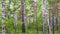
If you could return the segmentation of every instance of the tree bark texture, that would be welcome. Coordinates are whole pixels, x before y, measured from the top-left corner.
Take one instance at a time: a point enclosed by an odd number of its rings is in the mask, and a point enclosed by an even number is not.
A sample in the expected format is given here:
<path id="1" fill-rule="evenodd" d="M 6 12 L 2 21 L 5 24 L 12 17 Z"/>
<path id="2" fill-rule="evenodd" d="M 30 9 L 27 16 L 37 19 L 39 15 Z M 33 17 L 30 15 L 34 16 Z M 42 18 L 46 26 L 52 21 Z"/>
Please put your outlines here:
<path id="1" fill-rule="evenodd" d="M 56 28 L 58 32 L 58 0 L 56 0 Z"/>
<path id="2" fill-rule="evenodd" d="M 55 10 L 55 0 L 51 0 L 51 4 L 52 10 L 52 23 L 53 29 L 52 27 L 53 31 L 53 34 L 54 34 L 54 16 L 55 12 L 54 14 Z"/>
<path id="3" fill-rule="evenodd" d="M 25 0 L 21 0 L 21 16 L 23 24 L 22 25 L 22 33 L 25 33 L 26 32 L 25 29 L 24 17 L 24 13 L 25 9 L 24 10 L 25 6 L 24 8 L 25 4 Z"/>
<path id="4" fill-rule="evenodd" d="M 5 17 L 5 0 L 2 0 L 2 34 L 5 34 L 5 23 L 4 25 L 5 21 L 4 19 Z"/>
<path id="5" fill-rule="evenodd" d="M 46 15 L 47 17 L 46 12 L 47 12 L 46 9 L 46 1 L 48 0 L 42 0 L 42 10 L 43 22 L 43 34 L 46 34 Z"/>

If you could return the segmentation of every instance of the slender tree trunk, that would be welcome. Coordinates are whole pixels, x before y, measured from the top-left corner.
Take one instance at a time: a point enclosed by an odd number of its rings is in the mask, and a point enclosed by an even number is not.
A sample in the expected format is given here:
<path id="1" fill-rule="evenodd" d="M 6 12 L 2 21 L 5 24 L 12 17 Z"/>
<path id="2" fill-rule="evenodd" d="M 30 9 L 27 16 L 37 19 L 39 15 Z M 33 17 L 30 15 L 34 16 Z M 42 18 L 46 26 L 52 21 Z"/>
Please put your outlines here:
<path id="1" fill-rule="evenodd" d="M 23 24 L 22 25 L 22 33 L 25 33 L 26 32 L 25 27 L 24 18 L 24 14 L 25 8 L 24 10 L 25 6 L 24 8 L 25 2 L 25 0 L 21 0 L 21 16 Z"/>
<path id="2" fill-rule="evenodd" d="M 48 9 L 47 7 L 48 11 L 48 34 L 52 34 L 51 25 L 51 8 L 49 8 L 49 3 L 48 5 Z"/>
<path id="3" fill-rule="evenodd" d="M 49 10 L 49 14 L 48 25 L 48 34 L 52 34 L 51 29 L 51 12 Z"/>
<path id="4" fill-rule="evenodd" d="M 5 34 L 5 19 L 4 21 L 5 15 L 5 0 L 2 0 L 2 34 Z"/>
<path id="5" fill-rule="evenodd" d="M 58 0 L 56 0 L 56 24 L 57 34 L 58 32 Z"/>
<path id="6" fill-rule="evenodd" d="M 58 0 L 56 0 L 56 25 L 58 31 Z"/>
<path id="7" fill-rule="evenodd" d="M 43 34 L 46 34 L 46 15 L 44 14 L 45 12 L 43 10 Z"/>
<path id="8" fill-rule="evenodd" d="M 55 5 L 54 7 L 55 3 L 54 5 L 55 0 L 51 0 L 51 4 L 52 10 L 52 22 L 53 30 L 53 34 L 54 34 L 54 15 Z"/>
<path id="9" fill-rule="evenodd" d="M 51 23 L 50 25 L 51 22 L 50 21 L 52 20 L 48 19 L 49 20 L 48 23 L 48 34 L 51 34 Z"/>
<path id="10" fill-rule="evenodd" d="M 43 22 L 43 34 L 46 34 L 46 20 L 47 12 L 47 8 L 46 4 L 47 0 L 42 0 L 42 10 Z"/>

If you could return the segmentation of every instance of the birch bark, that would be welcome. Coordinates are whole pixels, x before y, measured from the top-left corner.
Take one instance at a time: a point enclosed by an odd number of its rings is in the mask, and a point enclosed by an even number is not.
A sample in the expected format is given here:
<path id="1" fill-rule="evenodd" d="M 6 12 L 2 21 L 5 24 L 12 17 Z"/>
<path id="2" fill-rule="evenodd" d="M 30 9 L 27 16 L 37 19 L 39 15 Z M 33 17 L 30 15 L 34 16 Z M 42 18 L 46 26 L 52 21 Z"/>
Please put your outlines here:
<path id="1" fill-rule="evenodd" d="M 2 34 L 5 34 L 5 23 L 4 25 L 5 21 L 4 19 L 5 17 L 5 0 L 2 0 Z"/>
<path id="2" fill-rule="evenodd" d="M 25 12 L 24 14 L 25 8 L 25 0 L 21 0 L 21 16 L 23 24 L 22 25 L 22 33 L 25 33 L 26 32 L 25 29 L 24 17 Z"/>
<path id="3" fill-rule="evenodd" d="M 43 34 L 46 34 L 46 20 L 47 12 L 47 8 L 46 4 L 47 0 L 42 0 L 42 10 L 43 22 Z"/>

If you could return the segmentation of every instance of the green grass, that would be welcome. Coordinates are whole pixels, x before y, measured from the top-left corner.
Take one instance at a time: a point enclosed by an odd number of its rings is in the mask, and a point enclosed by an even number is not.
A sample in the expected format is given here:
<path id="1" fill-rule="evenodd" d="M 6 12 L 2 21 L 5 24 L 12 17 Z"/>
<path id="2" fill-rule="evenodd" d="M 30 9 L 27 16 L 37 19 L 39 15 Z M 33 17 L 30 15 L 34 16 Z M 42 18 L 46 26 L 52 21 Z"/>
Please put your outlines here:
<path id="1" fill-rule="evenodd" d="M 37 31 L 33 29 L 26 29 L 26 33 L 29 34 L 37 34 Z M 15 32 L 5 33 L 8 34 L 21 34 L 22 32 L 22 30 L 18 31 L 18 30 Z M 43 32 L 42 31 L 38 31 L 38 34 L 43 34 Z M 57 32 L 57 31 L 54 32 L 56 33 L 54 34 L 60 34 L 60 31 L 58 31 L 58 33 Z M 48 34 L 48 31 L 45 33 Z M 0 32 L 0 34 L 1 34 L 1 33 Z"/>

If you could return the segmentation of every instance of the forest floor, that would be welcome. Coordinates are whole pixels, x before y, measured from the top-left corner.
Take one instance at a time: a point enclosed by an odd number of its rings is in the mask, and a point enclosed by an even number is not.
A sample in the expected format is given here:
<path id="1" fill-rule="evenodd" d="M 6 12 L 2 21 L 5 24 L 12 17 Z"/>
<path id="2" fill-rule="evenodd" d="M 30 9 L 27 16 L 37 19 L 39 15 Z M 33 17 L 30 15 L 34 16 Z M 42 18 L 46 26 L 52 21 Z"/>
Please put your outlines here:
<path id="1" fill-rule="evenodd" d="M 38 31 L 39 32 L 37 33 L 37 31 L 33 31 L 32 29 L 32 31 L 28 31 L 24 34 L 44 34 L 43 33 L 42 31 Z M 23 34 L 20 32 L 12 32 L 10 33 L 5 33 L 8 34 Z M 60 32 L 58 33 L 57 32 L 56 30 L 54 34 L 58 34 L 60 34 Z M 48 34 L 48 32 L 45 33 Z M 1 34 L 1 31 L 0 33 Z"/>
<path id="2" fill-rule="evenodd" d="M 40 32 L 38 33 L 31 31 L 24 34 L 43 34 L 42 31 L 38 31 Z M 23 34 L 19 32 L 20 33 L 16 33 L 12 32 L 14 33 L 5 33 L 8 34 Z M 56 33 L 55 31 L 55 34 L 60 34 L 60 33 Z M 1 31 L 0 34 L 2 34 Z M 47 32 L 46 34 L 48 34 Z"/>

